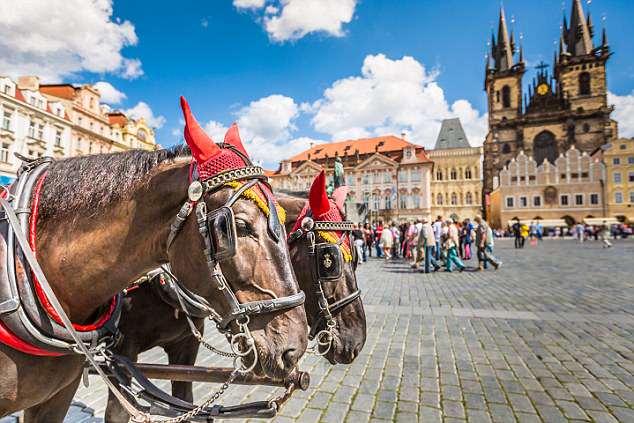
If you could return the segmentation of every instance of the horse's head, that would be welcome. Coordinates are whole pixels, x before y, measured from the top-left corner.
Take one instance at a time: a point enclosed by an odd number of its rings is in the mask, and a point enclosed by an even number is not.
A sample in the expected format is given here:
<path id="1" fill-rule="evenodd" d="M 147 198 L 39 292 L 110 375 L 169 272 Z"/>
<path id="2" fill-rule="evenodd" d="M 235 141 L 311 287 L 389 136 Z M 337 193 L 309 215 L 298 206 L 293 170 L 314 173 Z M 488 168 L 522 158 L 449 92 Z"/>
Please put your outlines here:
<path id="1" fill-rule="evenodd" d="M 325 356 L 332 364 L 352 362 L 358 355 L 364 345 L 366 337 L 366 320 L 363 305 L 360 299 L 355 272 L 358 258 L 355 248 L 350 242 L 347 231 L 328 230 L 328 221 L 341 230 L 345 224 L 343 211 L 346 193 L 338 189 L 333 194 L 332 199 L 328 199 L 325 188 L 325 175 L 323 171 L 312 183 L 308 204 L 303 200 L 291 197 L 281 197 L 280 202 L 287 212 L 287 229 L 289 233 L 289 246 L 294 267 L 300 286 L 306 292 L 306 302 L 305 307 L 311 329 L 310 334 L 319 341 L 321 352 L 327 350 Z M 328 331 L 331 325 L 332 342 L 328 343 L 328 335 L 321 331 Z M 327 304 L 321 302 L 322 297 Z"/>
<path id="2" fill-rule="evenodd" d="M 249 350 L 253 341 L 257 352 L 258 364 L 255 369 L 274 377 L 286 376 L 294 367 L 307 347 L 306 316 L 302 305 L 303 297 L 295 278 L 285 240 L 284 213 L 278 206 L 259 168 L 252 165 L 241 142 L 235 124 L 227 133 L 224 143 L 217 145 L 204 132 L 192 115 L 186 101 L 180 98 L 185 118 L 185 138 L 192 152 L 191 181 L 189 191 L 190 215 L 175 236 L 169 235 L 169 257 L 173 272 L 182 284 L 203 297 L 217 313 L 216 320 L 218 328 L 233 336 L 232 347 L 241 351 Z M 249 352 L 245 359 L 246 364 L 253 363 L 253 354 Z"/>

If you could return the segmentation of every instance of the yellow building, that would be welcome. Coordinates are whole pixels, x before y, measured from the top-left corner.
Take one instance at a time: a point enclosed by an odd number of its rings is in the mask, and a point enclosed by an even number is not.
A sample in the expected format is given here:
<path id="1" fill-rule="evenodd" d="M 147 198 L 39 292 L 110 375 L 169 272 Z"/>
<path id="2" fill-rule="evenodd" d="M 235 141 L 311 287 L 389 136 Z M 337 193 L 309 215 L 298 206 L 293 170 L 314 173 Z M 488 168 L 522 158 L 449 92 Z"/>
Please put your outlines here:
<path id="1" fill-rule="evenodd" d="M 606 166 L 607 179 L 606 188 L 606 197 L 609 217 L 615 217 L 621 221 L 626 220 L 630 222 L 634 222 L 634 138 L 627 139 L 623 138 L 614 140 L 604 152 L 604 162 Z"/>
<path id="2" fill-rule="evenodd" d="M 462 220 L 466 218 L 472 219 L 478 214 L 482 214 L 482 181 L 481 177 L 482 147 L 471 147 L 461 125 L 460 120 L 456 118 L 444 120 L 436 142 L 434 150 L 428 150 L 427 155 L 434 163 L 434 169 L 431 184 L 432 217 L 440 216 L 444 218 L 449 217 Z"/>

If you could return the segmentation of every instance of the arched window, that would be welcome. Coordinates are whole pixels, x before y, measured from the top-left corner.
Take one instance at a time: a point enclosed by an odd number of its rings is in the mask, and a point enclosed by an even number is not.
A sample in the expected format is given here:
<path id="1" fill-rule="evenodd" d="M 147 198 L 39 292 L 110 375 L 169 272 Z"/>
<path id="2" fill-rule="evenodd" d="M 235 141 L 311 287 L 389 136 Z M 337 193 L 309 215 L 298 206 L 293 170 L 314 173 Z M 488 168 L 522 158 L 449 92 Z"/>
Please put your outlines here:
<path id="1" fill-rule="evenodd" d="M 551 163 L 554 163 L 558 156 L 558 150 L 556 140 L 554 134 L 548 131 L 541 131 L 535 138 L 533 144 L 533 149 L 535 162 L 539 165 L 546 159 Z"/>
<path id="2" fill-rule="evenodd" d="M 590 74 L 587 72 L 582 72 L 579 76 L 579 95 L 589 95 L 591 94 L 591 90 L 590 86 L 591 78 Z"/>
<path id="3" fill-rule="evenodd" d="M 456 180 L 457 178 L 457 174 L 456 169 L 451 169 L 450 175 L 451 179 L 452 180 Z"/>
<path id="4" fill-rule="evenodd" d="M 442 205 L 443 203 L 443 199 L 442 194 L 438 193 L 440 194 L 437 194 L 436 200 L 436 204 L 438 205 Z"/>
<path id="5" fill-rule="evenodd" d="M 451 205 L 457 205 L 458 203 L 457 197 L 456 193 L 452 193 L 451 196 Z"/>
<path id="6" fill-rule="evenodd" d="M 473 197 L 471 192 L 467 192 L 465 198 L 465 203 L 468 205 L 472 205 L 473 203 Z"/>
<path id="7" fill-rule="evenodd" d="M 466 168 L 465 171 L 465 179 L 472 179 L 472 173 L 471 168 Z"/>
<path id="8" fill-rule="evenodd" d="M 439 168 L 436 173 L 436 180 L 441 181 L 443 180 L 442 173 L 442 172 Z"/>
<path id="9" fill-rule="evenodd" d="M 505 85 L 502 89 L 502 98 L 503 108 L 507 108 L 511 107 L 511 91 L 509 86 Z"/>
<path id="10" fill-rule="evenodd" d="M 388 210 L 392 208 L 391 197 L 391 195 L 387 195 L 385 198 L 385 209 L 389 209 Z"/>
<path id="11" fill-rule="evenodd" d="M 504 145 L 503 143 L 502 152 L 503 154 L 507 154 L 511 153 L 511 149 L 510 144 L 506 143 Z"/>

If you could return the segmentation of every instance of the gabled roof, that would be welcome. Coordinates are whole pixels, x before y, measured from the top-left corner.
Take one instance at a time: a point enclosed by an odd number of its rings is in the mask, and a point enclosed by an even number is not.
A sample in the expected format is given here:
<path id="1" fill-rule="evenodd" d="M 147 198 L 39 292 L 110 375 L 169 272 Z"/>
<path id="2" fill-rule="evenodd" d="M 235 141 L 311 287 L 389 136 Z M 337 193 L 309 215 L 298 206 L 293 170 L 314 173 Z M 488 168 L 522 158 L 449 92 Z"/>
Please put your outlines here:
<path id="1" fill-rule="evenodd" d="M 469 143 L 460 121 L 459 118 L 443 119 L 440 131 L 438 135 L 434 149 L 467 148 L 471 147 Z"/>
<path id="2" fill-rule="evenodd" d="M 128 119 L 124 113 L 120 112 L 112 112 L 107 114 L 110 126 L 111 125 L 113 125 L 117 124 L 121 127 L 125 126 L 128 120 Z"/>
<path id="3" fill-rule="evenodd" d="M 40 87 L 40 91 L 44 94 L 50 95 L 55 97 L 62 98 L 68 100 L 74 100 L 76 88 L 70 84 L 41 84 Z"/>
<path id="4" fill-rule="evenodd" d="M 401 150 L 406 147 L 422 148 L 421 147 L 396 136 L 389 135 L 381 137 L 352 140 L 331 143 L 319 144 L 294 156 L 288 160 L 292 162 L 305 161 L 309 159 L 316 160 L 327 158 L 333 158 L 337 155 L 341 157 L 348 156 L 353 156 L 356 154 L 363 155 L 378 152 L 382 153 Z"/>

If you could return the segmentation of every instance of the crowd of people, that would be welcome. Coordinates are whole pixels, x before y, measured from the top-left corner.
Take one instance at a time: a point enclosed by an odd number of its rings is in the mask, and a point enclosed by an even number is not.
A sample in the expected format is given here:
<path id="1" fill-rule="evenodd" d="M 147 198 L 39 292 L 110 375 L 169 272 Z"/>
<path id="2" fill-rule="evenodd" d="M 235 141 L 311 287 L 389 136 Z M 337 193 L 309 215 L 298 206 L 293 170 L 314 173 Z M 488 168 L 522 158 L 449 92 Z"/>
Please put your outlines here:
<path id="1" fill-rule="evenodd" d="M 353 241 L 363 262 L 374 256 L 388 260 L 394 258 L 403 258 L 412 261 L 412 268 L 428 273 L 444 268 L 445 272 L 464 271 L 466 267 L 463 261 L 477 256 L 478 264 L 476 271 L 482 271 L 490 265 L 497 269 L 503 264 L 493 255 L 494 243 L 494 233 L 482 216 L 475 216 L 473 223 L 468 218 L 461 222 L 439 216 L 432 222 L 425 218 L 403 222 L 398 225 L 394 222 L 384 225 L 382 221 L 371 224 L 356 225 L 353 231 Z"/>

